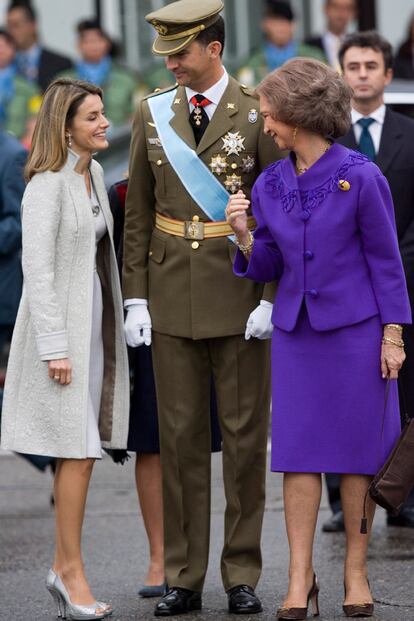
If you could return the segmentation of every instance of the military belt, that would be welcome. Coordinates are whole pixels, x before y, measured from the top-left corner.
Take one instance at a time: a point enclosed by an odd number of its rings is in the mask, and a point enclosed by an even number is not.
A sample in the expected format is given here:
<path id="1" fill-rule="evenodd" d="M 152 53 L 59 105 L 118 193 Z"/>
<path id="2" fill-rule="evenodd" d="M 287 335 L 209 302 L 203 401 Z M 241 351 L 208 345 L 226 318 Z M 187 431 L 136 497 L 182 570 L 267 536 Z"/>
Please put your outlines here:
<path id="1" fill-rule="evenodd" d="M 193 220 L 189 221 L 182 221 L 169 218 L 156 212 L 155 228 L 163 232 L 172 235 L 181 237 L 189 240 L 198 241 L 205 239 L 212 238 L 227 237 L 225 236 L 233 235 L 233 231 L 226 221 L 208 222 L 203 222 L 199 221 L 198 216 L 194 216 Z M 256 221 L 251 215 L 248 219 L 248 229 L 253 231 L 256 227 Z"/>

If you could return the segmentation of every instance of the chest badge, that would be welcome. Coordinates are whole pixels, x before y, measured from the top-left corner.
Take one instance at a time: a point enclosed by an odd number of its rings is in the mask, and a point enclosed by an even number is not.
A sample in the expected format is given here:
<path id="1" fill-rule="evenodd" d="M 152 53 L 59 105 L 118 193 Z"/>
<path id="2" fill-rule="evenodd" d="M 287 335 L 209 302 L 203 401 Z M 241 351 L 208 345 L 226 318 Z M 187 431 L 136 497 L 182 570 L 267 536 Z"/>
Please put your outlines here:
<path id="1" fill-rule="evenodd" d="M 154 137 L 156 138 L 148 138 L 148 142 L 151 146 L 155 146 L 160 147 L 162 146 L 161 141 L 158 137 Z"/>
<path id="2" fill-rule="evenodd" d="M 255 159 L 251 156 L 247 155 L 246 157 L 242 158 L 242 168 L 243 172 L 248 173 L 249 173 L 254 169 L 255 165 Z"/>
<path id="3" fill-rule="evenodd" d="M 228 167 L 227 158 L 222 156 L 223 155 L 218 154 L 218 155 L 212 157 L 209 166 L 211 168 L 212 172 L 218 175 L 219 175 L 226 172 Z"/>
<path id="4" fill-rule="evenodd" d="M 253 124 L 257 122 L 258 118 L 258 113 L 256 109 L 251 109 L 248 114 L 248 121 Z"/>
<path id="5" fill-rule="evenodd" d="M 237 192 L 241 189 L 242 185 L 242 180 L 241 176 L 239 176 L 233 173 L 231 176 L 227 176 L 224 185 L 229 192 L 233 194 Z"/>
<path id="6" fill-rule="evenodd" d="M 227 105 L 227 109 L 234 110 L 235 108 L 235 104 L 233 103 L 228 102 Z"/>
<path id="7" fill-rule="evenodd" d="M 245 148 L 244 144 L 245 138 L 241 136 L 240 132 L 228 132 L 223 138 L 222 136 L 223 144 L 222 149 L 229 155 L 233 154 L 238 156 Z"/>
<path id="8" fill-rule="evenodd" d="M 346 180 L 339 180 L 338 185 L 339 189 L 345 192 L 349 191 L 351 187 L 350 183 Z"/>

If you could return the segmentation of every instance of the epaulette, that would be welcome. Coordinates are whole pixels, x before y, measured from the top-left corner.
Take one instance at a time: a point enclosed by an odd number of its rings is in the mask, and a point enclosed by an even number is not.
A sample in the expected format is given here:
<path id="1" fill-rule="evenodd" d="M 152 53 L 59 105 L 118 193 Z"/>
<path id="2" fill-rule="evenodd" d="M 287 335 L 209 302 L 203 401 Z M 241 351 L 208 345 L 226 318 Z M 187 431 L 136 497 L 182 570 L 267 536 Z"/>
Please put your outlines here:
<path id="1" fill-rule="evenodd" d="M 255 88 L 248 87 L 248 86 L 244 84 L 240 84 L 240 89 L 241 89 L 243 93 L 256 99 L 258 99 L 258 97 L 254 89 Z"/>
<path id="2" fill-rule="evenodd" d="M 176 84 L 163 88 L 157 88 L 151 93 L 145 96 L 144 99 L 147 99 L 176 89 L 178 86 L 177 82 Z"/>

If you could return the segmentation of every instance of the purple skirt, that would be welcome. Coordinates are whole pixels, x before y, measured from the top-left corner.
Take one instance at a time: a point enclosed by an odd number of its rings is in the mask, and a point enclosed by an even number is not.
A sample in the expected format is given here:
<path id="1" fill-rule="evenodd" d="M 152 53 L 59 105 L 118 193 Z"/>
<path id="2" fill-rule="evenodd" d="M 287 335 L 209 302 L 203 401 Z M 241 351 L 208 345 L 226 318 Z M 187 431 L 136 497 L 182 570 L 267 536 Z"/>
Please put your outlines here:
<path id="1" fill-rule="evenodd" d="M 386 412 L 384 419 L 385 381 L 381 378 L 380 357 L 382 327 L 379 315 L 356 324 L 325 332 L 316 331 L 311 327 L 305 306 L 303 307 L 293 332 L 286 332 L 275 327 L 272 342 L 272 441 L 271 470 L 278 472 L 307 472 L 375 474 L 387 458 L 400 434 L 400 422 L 397 381 L 391 382 Z"/>

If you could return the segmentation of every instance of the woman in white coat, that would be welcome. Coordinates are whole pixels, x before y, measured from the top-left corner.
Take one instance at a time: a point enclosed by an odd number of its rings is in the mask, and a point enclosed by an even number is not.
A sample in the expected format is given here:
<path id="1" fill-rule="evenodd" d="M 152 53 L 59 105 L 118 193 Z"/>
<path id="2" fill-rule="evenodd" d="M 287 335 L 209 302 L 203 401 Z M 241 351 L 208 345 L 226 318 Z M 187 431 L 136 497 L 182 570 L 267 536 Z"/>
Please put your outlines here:
<path id="1" fill-rule="evenodd" d="M 56 549 L 53 567 L 49 572 L 46 585 L 58 605 L 58 613 L 71 619 L 100 619 L 112 613 L 110 605 L 95 601 L 84 573 L 80 544 L 87 490 L 95 459 L 101 457 L 101 447 L 126 448 L 129 407 L 128 364 L 123 332 L 123 308 L 116 259 L 111 236 L 113 223 L 100 165 L 91 158 L 93 153 L 107 148 L 106 130 L 109 124 L 104 115 L 101 90 L 90 83 L 59 78 L 48 87 L 38 118 L 26 169 L 27 186 L 22 203 L 23 257 L 24 288 L 12 341 L 5 388 L 1 439 L 3 448 L 22 453 L 54 456 L 59 458 L 55 481 Z"/>

